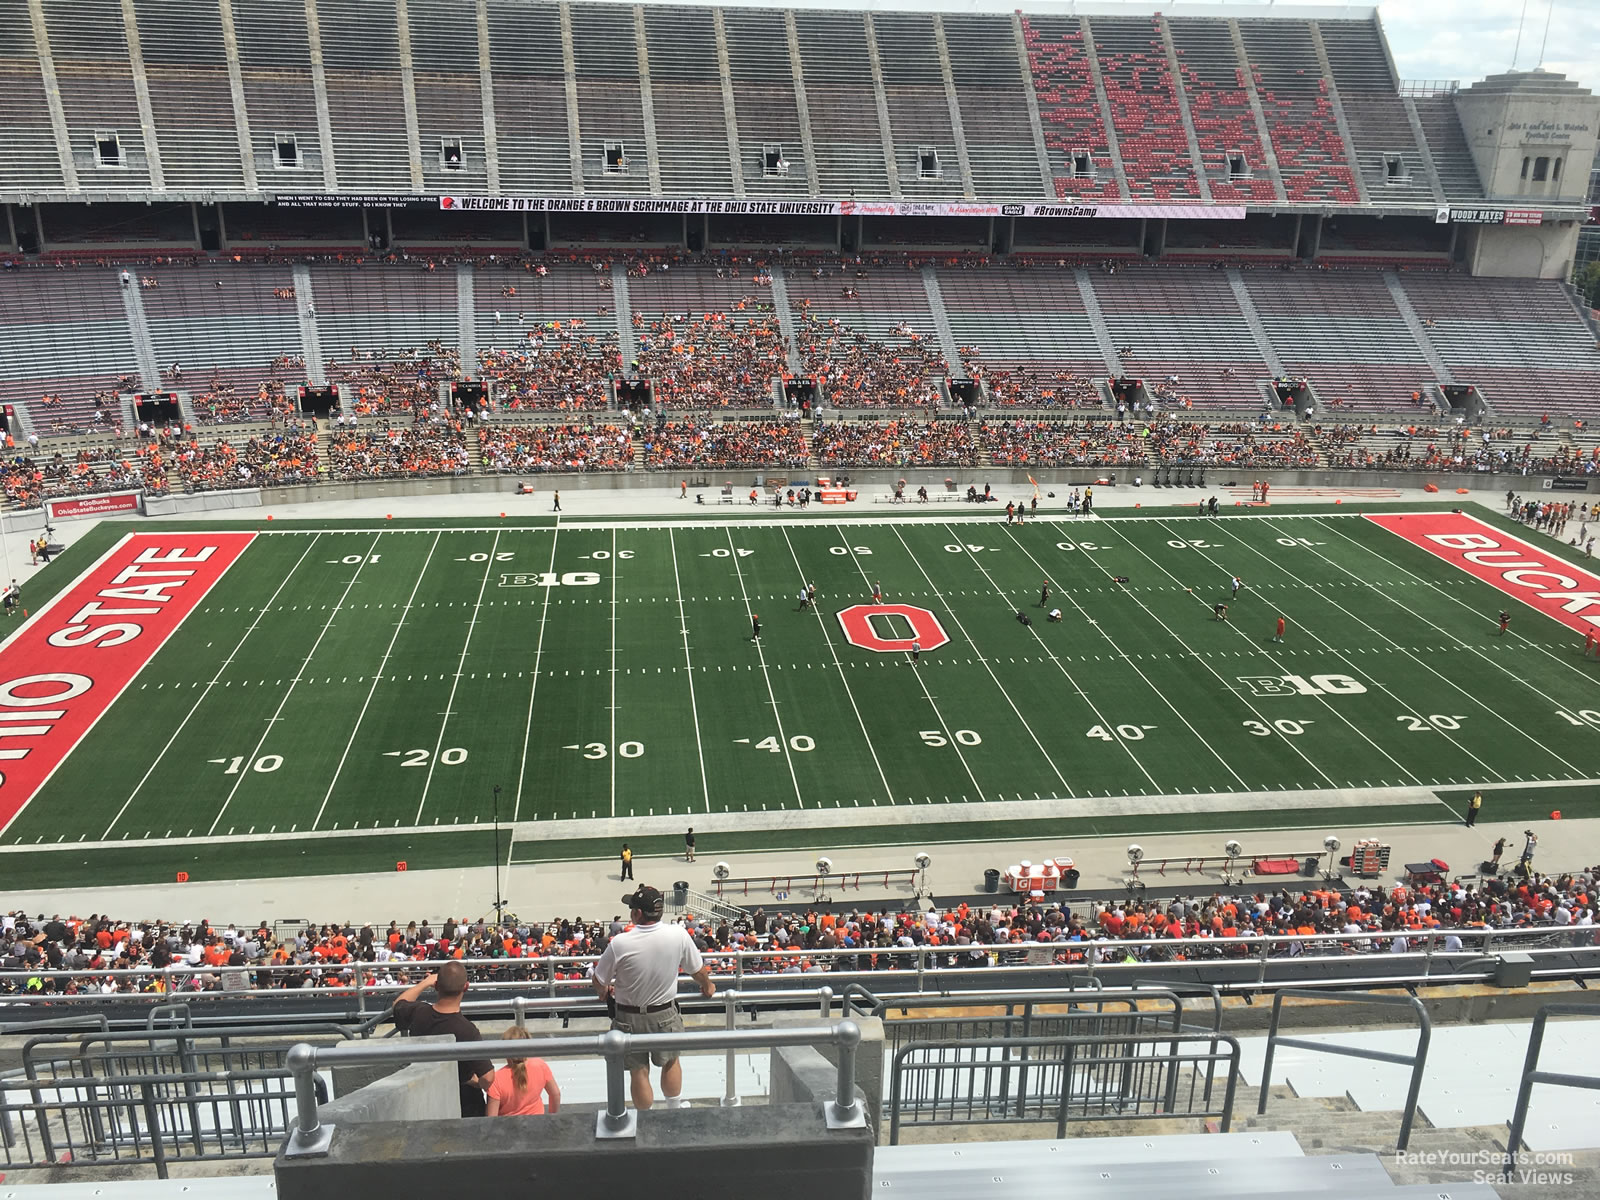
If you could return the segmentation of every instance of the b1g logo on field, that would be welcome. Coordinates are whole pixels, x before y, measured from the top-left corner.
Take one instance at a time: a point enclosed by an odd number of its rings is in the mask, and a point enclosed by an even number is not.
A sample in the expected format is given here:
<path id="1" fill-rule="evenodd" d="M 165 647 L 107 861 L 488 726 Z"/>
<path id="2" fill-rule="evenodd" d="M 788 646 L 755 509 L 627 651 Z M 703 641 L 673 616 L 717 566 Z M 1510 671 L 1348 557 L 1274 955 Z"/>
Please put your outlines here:
<path id="1" fill-rule="evenodd" d="M 935 614 L 927 609 L 904 604 L 859 604 L 840 611 L 838 615 L 847 640 L 856 647 L 882 653 L 910 653 L 913 641 L 918 642 L 922 651 L 930 651 L 946 645 L 950 639 Z M 883 636 L 890 626 L 899 624 L 878 618 L 899 618 L 910 625 L 911 633 L 905 637 Z"/>
<path id="2" fill-rule="evenodd" d="M 1248 688 L 1252 697 L 1344 695 L 1364 694 L 1367 690 L 1364 684 L 1346 674 L 1318 674 L 1307 677 L 1291 674 L 1275 676 L 1251 676 L 1237 677 L 1239 683 Z"/>

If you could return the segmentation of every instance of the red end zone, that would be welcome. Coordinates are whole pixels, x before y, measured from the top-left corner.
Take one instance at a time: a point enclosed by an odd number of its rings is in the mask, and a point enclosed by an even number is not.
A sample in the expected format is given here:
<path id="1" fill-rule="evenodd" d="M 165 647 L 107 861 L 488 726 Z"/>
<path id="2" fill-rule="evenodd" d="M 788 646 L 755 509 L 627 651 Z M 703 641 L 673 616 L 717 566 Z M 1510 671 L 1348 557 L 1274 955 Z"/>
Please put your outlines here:
<path id="1" fill-rule="evenodd" d="M 252 541 L 254 533 L 172 533 L 130 533 L 70 588 L 38 611 L 0 649 L 0 832 L 9 825 L 66 757 Z"/>
<path id="2" fill-rule="evenodd" d="M 1600 578 L 1563 558 L 1464 513 L 1411 514 L 1367 514 L 1367 519 L 1583 634 L 1600 628 Z"/>

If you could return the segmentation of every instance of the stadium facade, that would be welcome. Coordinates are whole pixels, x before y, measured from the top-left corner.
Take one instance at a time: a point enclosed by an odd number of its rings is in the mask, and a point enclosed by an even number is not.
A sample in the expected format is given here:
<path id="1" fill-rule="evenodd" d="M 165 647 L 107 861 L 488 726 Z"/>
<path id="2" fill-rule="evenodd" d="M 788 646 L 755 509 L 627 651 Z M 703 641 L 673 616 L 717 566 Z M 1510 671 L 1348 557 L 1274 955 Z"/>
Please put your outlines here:
<path id="1" fill-rule="evenodd" d="M 1059 10 L 868 6 L 838 11 L 730 6 L 341 0 L 0 0 L 7 38 L 1 48 L 0 247 L 24 255 L 124 246 L 213 253 L 270 244 L 537 249 L 561 245 L 951 247 L 985 252 L 1072 245 L 1130 247 L 1156 257 L 1202 230 L 1208 246 L 1288 245 L 1299 258 L 1315 258 L 1328 222 L 1383 253 L 1401 246 L 1442 257 L 1473 274 L 1565 278 L 1572 268 L 1600 120 L 1600 101 L 1577 83 L 1541 70 L 1500 75 L 1466 86 L 1401 81 L 1374 9 L 1186 6 L 1181 16 L 1092 3 Z"/>

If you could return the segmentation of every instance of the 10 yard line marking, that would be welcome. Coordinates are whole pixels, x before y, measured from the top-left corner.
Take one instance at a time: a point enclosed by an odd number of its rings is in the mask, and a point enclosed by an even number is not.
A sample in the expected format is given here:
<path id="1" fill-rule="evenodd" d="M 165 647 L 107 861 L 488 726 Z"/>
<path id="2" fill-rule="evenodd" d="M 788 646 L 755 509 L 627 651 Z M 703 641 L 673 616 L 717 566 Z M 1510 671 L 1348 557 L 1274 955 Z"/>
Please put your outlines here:
<path id="1" fill-rule="evenodd" d="M 486 567 L 453 680 L 437 741 L 431 758 L 414 824 L 419 826 L 450 717 L 453 712 L 453 704 L 478 617 L 489 576 L 493 572 L 500 533 L 497 531 L 488 556 Z"/>
<path id="2" fill-rule="evenodd" d="M 691 711 L 695 734 L 697 754 L 702 780 L 703 797 L 707 813 L 711 812 L 708 778 L 705 765 L 703 746 L 699 722 L 692 661 L 689 646 L 689 632 L 676 550 L 675 531 L 669 529 L 669 540 L 673 563 L 680 619 L 680 627 L 682 632 L 691 704 Z"/>
<path id="3" fill-rule="evenodd" d="M 314 831 L 322 818 L 375 693 L 382 679 L 384 669 L 392 654 L 397 641 L 443 532 L 439 531 L 436 536 L 403 609 L 401 615 L 373 678 L 373 683 L 364 702 L 317 814 L 310 827 Z"/>
<path id="4" fill-rule="evenodd" d="M 804 803 L 801 793 L 791 751 L 784 728 L 759 637 L 753 637 L 754 641 L 778 731 L 779 738 L 795 791 L 797 806 L 804 809 Z M 726 533 L 731 558 L 736 572 L 746 613 L 751 613 L 749 597 L 745 584 L 736 548 L 729 529 Z"/>
<path id="5" fill-rule="evenodd" d="M 811 608 L 819 623 L 828 646 L 833 664 L 844 687 L 861 728 L 865 741 L 884 786 L 886 798 L 893 804 L 894 793 L 889 784 L 853 692 L 849 685 L 827 626 L 817 605 L 813 603 Z M 805 586 L 805 574 L 789 536 L 788 530 L 784 529 L 784 537 L 801 578 L 801 585 Z"/>
<path id="6" fill-rule="evenodd" d="M 310 541 L 293 568 L 284 577 L 266 604 L 260 610 L 235 647 L 223 661 L 216 674 L 207 684 L 194 704 L 180 723 L 102 835 L 102 840 L 109 839 L 111 832 L 165 756 L 227 668 L 295 573 L 315 546 L 320 533 Z"/>
<path id="7" fill-rule="evenodd" d="M 309 666 L 312 658 L 324 637 L 337 618 L 362 571 L 371 560 L 373 551 L 383 535 L 380 531 L 361 561 L 302 664 L 290 684 L 250 757 L 249 761 L 253 763 L 259 758 L 262 747 L 271 735 L 301 677 Z M 208 830 L 208 835 L 214 834 L 219 823 L 235 795 L 249 773 L 242 771 Z"/>
<path id="8" fill-rule="evenodd" d="M 918 683 L 949 745 L 956 750 L 958 760 L 968 775 L 980 802 L 987 799 L 963 751 L 960 741 L 956 738 L 947 721 L 938 707 L 920 671 L 913 671 Z M 834 529 L 849 551 L 849 557 L 860 572 L 870 592 L 872 584 L 853 547 L 844 535 L 842 527 L 836 523 Z M 889 798 L 891 804 L 895 803 L 892 793 Z"/>
<path id="9" fill-rule="evenodd" d="M 542 648 L 546 630 L 553 588 L 546 588 L 534 658 L 530 696 L 517 784 L 517 791 L 512 819 L 513 828 L 519 819 L 527 768 L 527 763 L 535 703 L 541 671 Z M 550 561 L 546 571 L 553 575 L 561 527 L 559 522 L 553 531 Z M 508 863 L 511 854 L 508 848 Z"/>

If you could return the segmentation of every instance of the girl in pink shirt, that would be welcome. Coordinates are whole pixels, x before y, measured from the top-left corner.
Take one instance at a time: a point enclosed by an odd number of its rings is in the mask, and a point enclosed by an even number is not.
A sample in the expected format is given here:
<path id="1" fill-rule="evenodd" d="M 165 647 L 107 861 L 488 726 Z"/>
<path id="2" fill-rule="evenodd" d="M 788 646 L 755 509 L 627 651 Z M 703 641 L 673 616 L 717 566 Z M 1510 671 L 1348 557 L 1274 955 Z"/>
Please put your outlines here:
<path id="1" fill-rule="evenodd" d="M 547 1063 L 539 1058 L 508 1058 L 506 1070 L 497 1072 L 487 1094 L 487 1116 L 495 1116 L 555 1114 L 559 1112 L 561 1093 Z M 518 1026 L 510 1026 L 502 1035 L 503 1040 L 522 1040 L 530 1037 L 526 1029 Z"/>

